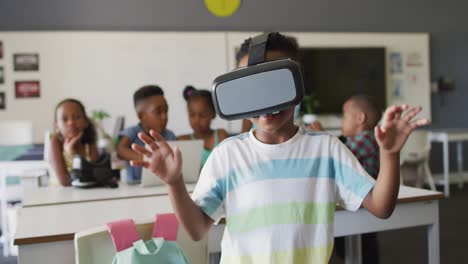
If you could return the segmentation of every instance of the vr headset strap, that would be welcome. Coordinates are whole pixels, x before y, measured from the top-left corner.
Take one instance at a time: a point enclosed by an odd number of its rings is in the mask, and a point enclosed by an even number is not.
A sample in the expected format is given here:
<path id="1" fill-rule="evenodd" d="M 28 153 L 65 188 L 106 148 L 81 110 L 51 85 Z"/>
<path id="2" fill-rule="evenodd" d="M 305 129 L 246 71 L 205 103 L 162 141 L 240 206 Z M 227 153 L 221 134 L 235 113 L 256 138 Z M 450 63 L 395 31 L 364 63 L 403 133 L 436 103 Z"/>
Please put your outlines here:
<path id="1" fill-rule="evenodd" d="M 257 37 L 252 38 L 249 45 L 249 49 L 248 66 L 254 65 L 265 62 L 266 56 L 266 47 L 270 33 L 264 33 L 264 34 L 256 36 Z"/>

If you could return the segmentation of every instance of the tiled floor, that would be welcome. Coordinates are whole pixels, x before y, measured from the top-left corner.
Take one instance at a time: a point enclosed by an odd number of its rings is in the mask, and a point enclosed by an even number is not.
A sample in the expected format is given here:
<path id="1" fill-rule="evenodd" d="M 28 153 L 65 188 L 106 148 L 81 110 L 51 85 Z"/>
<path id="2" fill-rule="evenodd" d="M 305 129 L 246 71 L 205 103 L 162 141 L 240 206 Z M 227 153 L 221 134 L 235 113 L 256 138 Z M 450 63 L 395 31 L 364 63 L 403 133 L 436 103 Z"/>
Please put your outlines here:
<path id="1" fill-rule="evenodd" d="M 3 251 L 3 248 L 0 244 L 0 264 L 17 264 L 17 257 L 8 257 L 6 258 L 1 255 Z"/>

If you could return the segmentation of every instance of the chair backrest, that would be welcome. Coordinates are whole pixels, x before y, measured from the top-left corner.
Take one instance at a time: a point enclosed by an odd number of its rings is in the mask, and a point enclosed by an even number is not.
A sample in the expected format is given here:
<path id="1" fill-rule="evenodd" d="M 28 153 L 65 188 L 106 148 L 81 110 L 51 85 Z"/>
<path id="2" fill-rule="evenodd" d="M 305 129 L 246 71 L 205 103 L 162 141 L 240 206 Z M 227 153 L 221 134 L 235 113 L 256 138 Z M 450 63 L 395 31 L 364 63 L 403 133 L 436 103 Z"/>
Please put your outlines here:
<path id="1" fill-rule="evenodd" d="M 46 131 L 44 137 L 44 144 L 43 157 L 44 161 L 50 162 L 50 139 L 51 135 L 50 131 Z"/>
<path id="2" fill-rule="evenodd" d="M 116 253 L 110 234 L 105 226 L 98 227 L 77 233 L 76 232 L 74 241 L 75 245 L 75 259 L 77 264 L 90 264 L 111 263 Z M 196 242 L 191 239 L 182 227 L 178 230 L 177 242 L 183 250 L 188 259 L 194 264 L 204 264 L 208 262 L 208 246 L 206 237 L 202 240 Z M 145 241 L 149 240 L 153 231 L 154 220 L 146 220 L 136 224 L 139 235 Z"/>
<path id="3" fill-rule="evenodd" d="M 51 165 L 51 159 L 50 155 L 51 145 L 51 137 L 52 135 L 50 131 L 46 131 L 44 135 L 44 143 L 43 158 L 44 160 L 47 164 L 48 178 L 42 183 L 46 186 L 58 186 L 60 185 L 56 174 L 55 171 Z"/>
<path id="4" fill-rule="evenodd" d="M 431 147 L 431 143 L 428 139 L 428 135 L 427 131 L 423 130 L 415 130 L 410 136 L 401 151 L 401 164 L 405 161 L 409 161 L 424 160 L 429 158 L 430 151 Z"/>
<path id="5" fill-rule="evenodd" d="M 114 127 L 113 130 L 113 134 L 111 135 L 113 140 L 117 139 L 118 137 L 119 132 L 124 129 L 125 123 L 125 117 L 123 116 L 118 116 L 115 121 Z"/>
<path id="6" fill-rule="evenodd" d="M 23 120 L 13 120 L 9 121 L 0 121 L 0 145 L 25 145 L 33 143 L 33 126 L 31 121 Z"/>

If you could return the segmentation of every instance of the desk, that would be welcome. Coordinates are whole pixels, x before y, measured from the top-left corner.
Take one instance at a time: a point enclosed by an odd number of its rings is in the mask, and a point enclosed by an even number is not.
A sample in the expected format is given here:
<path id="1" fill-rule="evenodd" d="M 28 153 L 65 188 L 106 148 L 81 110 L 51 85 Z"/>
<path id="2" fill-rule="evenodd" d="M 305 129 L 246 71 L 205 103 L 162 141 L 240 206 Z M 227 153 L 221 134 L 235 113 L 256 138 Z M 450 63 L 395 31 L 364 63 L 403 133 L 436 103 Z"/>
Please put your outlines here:
<path id="1" fill-rule="evenodd" d="M 71 187 L 53 186 L 31 190 L 24 194 L 23 205 L 24 208 L 37 206 L 41 206 L 63 204 L 110 200 L 136 198 L 149 197 L 167 194 L 167 187 L 163 185 L 150 187 L 141 187 L 138 185 L 129 185 L 124 183 L 120 183 L 118 188 L 101 188 L 79 189 Z M 187 184 L 187 189 L 190 191 L 194 190 L 195 184 Z"/>
<path id="2" fill-rule="evenodd" d="M 433 264 L 438 264 L 440 260 L 439 243 L 439 221 L 438 200 L 444 197 L 442 193 L 423 189 L 401 186 L 396 207 L 392 215 L 389 219 L 384 220 L 377 218 L 367 211 L 367 209 L 361 208 L 356 212 L 351 212 L 343 210 L 339 210 L 335 213 L 334 224 L 334 237 L 346 236 L 345 241 L 346 252 L 345 263 L 349 264 L 362 262 L 360 243 L 360 234 L 412 227 L 423 226 L 427 226 L 428 248 L 428 263 Z"/>
<path id="3" fill-rule="evenodd" d="M 85 201 L 71 200 L 67 203 L 59 203 L 30 206 L 21 208 L 18 213 L 18 223 L 15 238 L 15 245 L 19 246 L 18 257 L 19 263 L 74 263 L 74 233 L 103 225 L 109 222 L 126 218 L 139 219 L 151 219 L 158 213 L 173 212 L 167 192 L 159 192 L 159 187 L 157 193 L 155 189 L 152 196 L 143 196 L 123 197 L 117 189 L 113 189 L 114 193 L 113 198 L 106 194 L 101 196 L 101 200 L 96 199 L 96 194 L 90 195 L 93 199 L 89 199 Z M 189 192 L 193 192 L 194 184 L 187 186 Z M 137 186 L 129 186 L 129 190 L 136 190 Z M 144 187 L 142 193 L 147 192 Z M 104 189 L 95 189 L 102 191 Z M 70 194 L 66 193 L 64 197 Z"/>
<path id="4" fill-rule="evenodd" d="M 69 203 L 25 207 L 19 211 L 17 232 L 15 238 L 15 244 L 19 246 L 19 263 L 74 263 L 74 248 L 73 239 L 76 232 L 99 226 L 111 221 L 125 218 L 140 219 L 152 218 L 156 213 L 173 212 L 168 195 L 161 194 L 156 196 Z M 347 263 L 357 263 L 360 258 L 359 243 L 359 234 L 417 226 L 428 226 L 429 263 L 434 264 L 439 263 L 439 231 L 438 200 L 444 196 L 440 193 L 432 191 L 401 186 L 398 201 L 393 216 L 386 220 L 380 220 L 371 215 L 367 210 L 362 208 L 355 212 L 338 210 L 335 215 L 335 236 L 350 236 L 346 239 L 347 249 Z M 221 224 L 210 229 L 208 241 L 208 252 L 219 252 L 223 228 Z"/>
<path id="5" fill-rule="evenodd" d="M 22 161 L 0 161 L 0 210 L 2 217 L 1 221 L 2 235 L 4 241 L 3 246 L 3 255 L 7 257 L 10 253 L 9 247 L 10 239 L 10 235 L 7 216 L 7 199 L 13 196 L 6 186 L 6 182 L 4 178 L 9 174 L 18 175 L 21 179 L 22 185 L 12 189 L 12 192 L 15 192 L 14 196 L 20 199 L 22 195 L 23 188 L 29 186 L 38 186 L 39 177 L 47 172 L 48 165 L 45 161 L 37 160 L 26 161 L 20 160 Z M 31 174 L 26 172 L 31 171 Z"/>
<path id="6" fill-rule="evenodd" d="M 447 129 L 445 130 L 435 130 L 429 131 L 428 137 L 431 142 L 441 142 L 443 146 L 443 175 L 444 193 L 447 198 L 450 194 L 449 169 L 449 142 L 457 142 L 457 161 L 459 176 L 459 187 L 463 187 L 463 147 L 462 145 L 463 141 L 468 141 L 468 129 Z"/>

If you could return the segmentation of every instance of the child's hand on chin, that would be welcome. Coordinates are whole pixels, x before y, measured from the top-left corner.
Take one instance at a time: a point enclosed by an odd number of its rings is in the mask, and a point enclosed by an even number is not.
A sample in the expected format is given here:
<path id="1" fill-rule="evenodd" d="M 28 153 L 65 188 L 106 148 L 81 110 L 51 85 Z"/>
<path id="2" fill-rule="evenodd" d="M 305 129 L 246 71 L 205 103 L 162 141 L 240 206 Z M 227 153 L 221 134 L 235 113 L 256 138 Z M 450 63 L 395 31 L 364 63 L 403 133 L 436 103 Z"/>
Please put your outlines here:
<path id="1" fill-rule="evenodd" d="M 65 138 L 64 143 L 64 148 L 65 152 L 70 154 L 71 155 L 77 154 L 76 153 L 76 148 L 77 144 L 81 138 L 83 134 L 83 132 L 79 132 L 78 134 L 69 136 L 70 137 Z"/>

